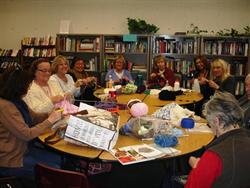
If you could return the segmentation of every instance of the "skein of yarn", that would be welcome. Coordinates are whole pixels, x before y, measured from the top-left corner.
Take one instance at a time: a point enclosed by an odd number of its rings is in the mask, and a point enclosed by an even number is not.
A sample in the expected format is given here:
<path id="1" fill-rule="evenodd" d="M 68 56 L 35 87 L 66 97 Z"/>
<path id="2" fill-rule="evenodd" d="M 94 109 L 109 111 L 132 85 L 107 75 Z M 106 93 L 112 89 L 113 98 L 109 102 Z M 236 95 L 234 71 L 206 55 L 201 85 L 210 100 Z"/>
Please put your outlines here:
<path id="1" fill-rule="evenodd" d="M 172 147 L 177 145 L 178 144 L 178 140 L 176 136 L 168 135 L 157 135 L 154 140 L 154 142 L 158 145 L 162 147 Z"/>
<path id="2" fill-rule="evenodd" d="M 137 117 L 145 115 L 147 115 L 148 111 L 148 107 L 145 103 L 141 102 L 139 102 L 134 104 L 133 104 L 131 108 L 130 107 L 130 112 L 133 117 Z"/>

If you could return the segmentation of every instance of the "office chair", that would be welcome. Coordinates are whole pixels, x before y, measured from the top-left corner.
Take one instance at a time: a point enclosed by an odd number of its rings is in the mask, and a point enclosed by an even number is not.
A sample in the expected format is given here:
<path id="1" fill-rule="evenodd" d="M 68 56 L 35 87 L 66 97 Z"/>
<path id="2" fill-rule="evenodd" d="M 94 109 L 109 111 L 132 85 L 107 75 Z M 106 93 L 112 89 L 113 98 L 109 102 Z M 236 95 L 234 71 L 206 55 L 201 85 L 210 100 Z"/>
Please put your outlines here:
<path id="1" fill-rule="evenodd" d="M 37 164 L 35 167 L 35 173 L 37 188 L 86 188 L 90 188 L 88 180 L 86 175 L 82 173 L 65 170 L 57 169 L 41 164 Z"/>

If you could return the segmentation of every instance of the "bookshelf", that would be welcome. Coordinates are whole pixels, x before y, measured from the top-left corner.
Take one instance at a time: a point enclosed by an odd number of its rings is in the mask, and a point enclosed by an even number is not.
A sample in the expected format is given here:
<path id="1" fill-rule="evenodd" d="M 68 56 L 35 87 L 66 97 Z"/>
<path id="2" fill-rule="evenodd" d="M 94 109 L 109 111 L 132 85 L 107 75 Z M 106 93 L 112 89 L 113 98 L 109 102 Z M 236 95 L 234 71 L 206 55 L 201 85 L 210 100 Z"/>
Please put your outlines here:
<path id="1" fill-rule="evenodd" d="M 70 61 L 75 57 L 82 57 L 85 61 L 85 70 L 89 72 L 89 74 L 97 77 L 102 80 L 106 73 L 112 66 L 115 57 L 119 54 L 123 54 L 128 64 L 128 68 L 131 72 L 134 79 L 138 73 L 142 74 L 144 80 L 147 80 L 152 69 L 153 59 L 156 55 L 164 55 L 167 59 L 167 66 L 173 70 L 176 76 L 181 78 L 181 87 L 190 88 L 188 73 L 194 68 L 194 58 L 199 55 L 205 55 L 209 61 L 219 58 L 223 59 L 230 63 L 230 68 L 231 74 L 236 76 L 238 83 L 236 94 L 241 95 L 244 91 L 244 77 L 250 70 L 250 52 L 249 48 L 250 42 L 250 38 L 244 37 L 224 37 L 193 35 L 133 35 L 111 34 L 57 34 L 57 41 L 56 43 L 57 53 L 66 56 Z"/>
<path id="2" fill-rule="evenodd" d="M 15 65 L 13 66 L 18 66 L 18 63 L 20 66 L 21 62 L 21 50 L 11 49 L 1 49 L 0 47 L 0 73 L 4 71 L 4 70 L 10 66 Z"/>
<path id="3" fill-rule="evenodd" d="M 21 46 L 23 61 L 24 66 L 26 66 L 28 67 L 33 60 L 40 58 L 47 58 L 50 60 L 52 60 L 56 55 L 56 38 L 51 36 L 45 36 L 43 37 L 24 37 L 22 41 L 21 42 Z"/>
<path id="4" fill-rule="evenodd" d="M 127 62 L 127 66 L 128 70 L 130 70 L 134 80 L 135 78 L 136 80 L 136 75 L 140 73 L 141 74 L 143 75 L 143 79 L 146 80 L 148 77 L 149 64 L 150 46 L 150 35 L 104 35 L 103 38 L 103 63 L 101 69 L 104 72 L 106 72 L 111 68 L 115 58 L 118 54 L 123 54 Z"/>
<path id="5" fill-rule="evenodd" d="M 100 63 L 102 59 L 102 36 L 97 34 L 90 34 L 92 35 L 84 34 L 57 34 L 57 54 L 59 54 L 65 56 L 69 61 L 71 63 L 74 57 L 80 57 L 84 59 L 84 65 L 85 71 L 87 71 L 89 75 L 96 76 L 98 77 L 98 73 L 100 69 Z"/>
<path id="6" fill-rule="evenodd" d="M 235 93 L 236 96 L 240 96 L 244 94 L 244 80 L 250 69 L 250 56 L 249 49 L 250 39 L 246 37 L 224 37 L 206 36 L 202 36 L 201 39 L 201 49 L 200 54 L 206 56 L 209 61 L 211 61 L 217 58 L 220 58 L 226 60 L 229 64 L 229 69 L 231 74 L 234 75 L 237 81 L 237 85 Z"/>
<path id="7" fill-rule="evenodd" d="M 187 76 L 190 71 L 194 69 L 194 59 L 199 53 L 199 48 L 200 40 L 198 36 L 180 35 L 156 35 L 152 36 L 152 46 L 151 55 L 150 72 L 151 72 L 153 65 L 153 61 L 154 57 L 161 54 L 162 55 L 166 57 L 167 61 L 167 67 L 173 70 L 176 76 L 180 78 L 181 80 L 181 86 L 186 88 L 190 87 Z"/>

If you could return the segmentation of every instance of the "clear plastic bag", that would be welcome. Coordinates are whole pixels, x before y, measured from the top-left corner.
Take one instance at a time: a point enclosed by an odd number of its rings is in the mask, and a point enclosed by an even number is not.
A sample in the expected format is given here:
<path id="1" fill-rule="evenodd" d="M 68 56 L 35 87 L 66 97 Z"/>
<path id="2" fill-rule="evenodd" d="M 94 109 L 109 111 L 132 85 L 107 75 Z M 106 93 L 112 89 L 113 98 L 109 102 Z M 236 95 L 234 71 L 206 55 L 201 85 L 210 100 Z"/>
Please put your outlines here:
<path id="1" fill-rule="evenodd" d="M 169 121 L 161 119 L 151 116 L 140 116 L 142 117 L 131 118 L 120 130 L 120 134 L 129 135 L 133 135 L 138 138 L 143 139 L 148 139 L 153 138 L 157 135 L 162 134 L 167 134 L 171 131 L 172 127 L 168 122 Z"/>

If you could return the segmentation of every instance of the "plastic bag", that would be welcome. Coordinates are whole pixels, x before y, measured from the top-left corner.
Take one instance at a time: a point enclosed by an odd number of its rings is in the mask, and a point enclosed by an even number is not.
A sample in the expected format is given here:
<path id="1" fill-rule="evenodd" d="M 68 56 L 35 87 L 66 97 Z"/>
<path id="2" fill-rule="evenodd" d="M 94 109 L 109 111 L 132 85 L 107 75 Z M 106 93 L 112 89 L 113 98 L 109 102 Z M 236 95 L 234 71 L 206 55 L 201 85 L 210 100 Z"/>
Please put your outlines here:
<path id="1" fill-rule="evenodd" d="M 171 131 L 172 127 L 168 122 L 168 121 L 162 119 L 156 118 L 152 116 L 140 116 L 142 117 L 131 118 L 120 130 L 120 134 L 129 135 L 133 135 L 138 138 L 143 139 L 147 139 L 152 138 L 159 134 L 167 134 Z"/>

